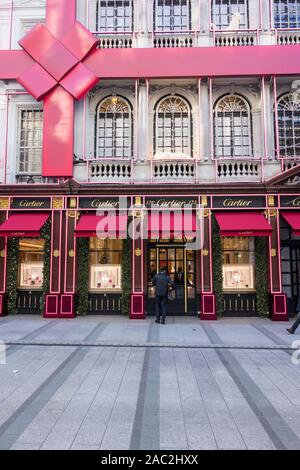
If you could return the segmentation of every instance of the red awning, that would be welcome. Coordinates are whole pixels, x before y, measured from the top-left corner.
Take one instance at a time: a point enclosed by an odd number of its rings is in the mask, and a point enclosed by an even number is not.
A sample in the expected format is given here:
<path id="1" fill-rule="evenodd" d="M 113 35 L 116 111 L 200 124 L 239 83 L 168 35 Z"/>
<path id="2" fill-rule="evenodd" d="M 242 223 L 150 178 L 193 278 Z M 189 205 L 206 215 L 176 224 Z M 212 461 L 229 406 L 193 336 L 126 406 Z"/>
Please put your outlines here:
<path id="1" fill-rule="evenodd" d="M 39 212 L 33 213 L 24 212 L 18 213 L 11 214 L 7 220 L 0 225 L 0 237 L 39 237 L 41 229 L 49 217 L 49 213 L 45 213 Z"/>
<path id="2" fill-rule="evenodd" d="M 162 238 L 180 238 L 184 236 L 189 238 L 196 237 L 198 228 L 197 226 L 196 211 L 153 211 L 148 213 L 148 237 L 153 239 Z"/>
<path id="3" fill-rule="evenodd" d="M 127 234 L 127 214 L 109 214 L 98 216 L 95 214 L 83 214 L 80 219 L 76 227 L 75 232 L 75 237 L 94 237 L 105 238 L 109 236 L 111 238 L 126 238 Z"/>
<path id="4" fill-rule="evenodd" d="M 218 223 L 220 227 L 220 232 L 221 236 L 270 236 L 272 233 L 272 227 L 265 218 L 262 212 L 254 211 L 248 210 L 250 211 L 225 211 L 215 212 L 215 216 Z"/>
<path id="5" fill-rule="evenodd" d="M 292 227 L 294 235 L 299 236 L 300 236 L 300 211 L 283 211 L 279 213 L 282 215 L 282 216 L 291 227 Z"/>

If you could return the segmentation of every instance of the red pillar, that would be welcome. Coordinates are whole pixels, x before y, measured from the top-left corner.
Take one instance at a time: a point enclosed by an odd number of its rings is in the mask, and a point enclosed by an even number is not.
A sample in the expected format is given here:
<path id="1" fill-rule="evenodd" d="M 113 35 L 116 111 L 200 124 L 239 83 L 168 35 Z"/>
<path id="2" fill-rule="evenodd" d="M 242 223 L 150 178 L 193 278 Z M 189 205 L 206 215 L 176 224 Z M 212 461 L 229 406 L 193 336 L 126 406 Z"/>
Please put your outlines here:
<path id="1" fill-rule="evenodd" d="M 145 306 L 144 263 L 145 254 L 144 252 L 145 244 L 143 239 L 141 237 L 132 240 L 132 291 L 131 298 L 130 319 L 145 319 Z M 138 226 L 142 233 L 144 213 L 142 209 L 142 200 L 140 197 L 132 198 L 133 207 L 132 214 L 132 223 L 134 227 Z"/>
<path id="2" fill-rule="evenodd" d="M 212 221 L 211 210 L 204 207 L 209 205 L 206 197 L 203 197 L 201 203 L 204 208 L 203 215 L 203 243 L 201 253 L 201 312 L 200 316 L 201 320 L 216 320 L 217 318 L 216 312 L 215 295 L 213 289 L 212 266 Z"/>

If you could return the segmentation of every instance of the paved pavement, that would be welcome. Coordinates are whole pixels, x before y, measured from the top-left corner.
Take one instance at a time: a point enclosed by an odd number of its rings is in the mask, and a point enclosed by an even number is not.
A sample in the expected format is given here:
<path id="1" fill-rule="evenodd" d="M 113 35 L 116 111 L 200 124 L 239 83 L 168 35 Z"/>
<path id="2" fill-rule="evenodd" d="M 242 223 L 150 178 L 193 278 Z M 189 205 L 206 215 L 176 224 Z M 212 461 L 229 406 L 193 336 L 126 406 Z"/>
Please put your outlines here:
<path id="1" fill-rule="evenodd" d="M 157 325 L 152 318 L 144 321 L 130 321 L 123 317 L 93 316 L 71 320 L 50 320 L 35 316 L 14 316 L 0 319 L 0 340 L 7 343 L 7 363 L 0 366 L 0 449 L 184 449 L 300 449 L 300 365 L 294 365 L 291 360 L 291 342 L 300 339 L 300 332 L 291 337 L 285 333 L 286 323 L 274 323 L 264 319 L 223 319 L 216 322 L 201 322 L 196 318 L 170 317 L 166 325 Z"/>

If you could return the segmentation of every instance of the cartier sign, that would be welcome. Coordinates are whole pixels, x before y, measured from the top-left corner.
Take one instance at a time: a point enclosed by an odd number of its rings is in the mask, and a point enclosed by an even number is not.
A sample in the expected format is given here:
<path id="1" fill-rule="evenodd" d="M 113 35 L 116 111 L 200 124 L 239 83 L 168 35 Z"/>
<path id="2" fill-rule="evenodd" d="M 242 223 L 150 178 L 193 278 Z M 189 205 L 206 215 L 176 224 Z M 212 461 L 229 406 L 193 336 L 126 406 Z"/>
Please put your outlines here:
<path id="1" fill-rule="evenodd" d="M 50 202 L 50 198 L 13 198 L 11 206 L 11 208 L 16 209 L 28 209 L 32 210 L 32 209 L 36 210 L 41 209 L 50 209 L 51 205 Z"/>
<path id="2" fill-rule="evenodd" d="M 281 204 L 281 208 L 282 207 L 300 208 L 300 196 L 281 196 L 280 200 Z"/>
<path id="3" fill-rule="evenodd" d="M 214 196 L 213 199 L 213 208 L 239 209 L 256 208 L 265 208 L 266 204 L 265 197 L 263 196 L 224 196 Z"/>
<path id="4" fill-rule="evenodd" d="M 196 207 L 197 205 L 197 199 L 185 198 L 153 198 L 149 199 L 146 199 L 146 207 L 148 208 L 175 209 L 182 209 L 187 206 L 192 207 Z"/>
<path id="5" fill-rule="evenodd" d="M 126 208 L 127 200 L 126 198 L 122 199 L 116 198 L 80 198 L 79 201 L 79 207 L 85 209 L 96 209 L 94 210 L 101 209 L 105 210 L 108 209 L 119 209 L 120 207 L 120 201 L 122 201 L 122 206 L 123 204 L 125 209 Z"/>

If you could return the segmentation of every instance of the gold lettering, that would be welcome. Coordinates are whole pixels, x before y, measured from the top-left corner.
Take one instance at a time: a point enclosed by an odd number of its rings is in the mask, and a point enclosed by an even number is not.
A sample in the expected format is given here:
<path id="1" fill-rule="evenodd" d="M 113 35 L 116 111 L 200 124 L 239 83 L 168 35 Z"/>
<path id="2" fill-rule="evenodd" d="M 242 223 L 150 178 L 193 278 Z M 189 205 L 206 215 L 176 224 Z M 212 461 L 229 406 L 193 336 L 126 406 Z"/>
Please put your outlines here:
<path id="1" fill-rule="evenodd" d="M 252 204 L 253 201 L 251 200 L 242 200 L 244 199 L 234 200 L 229 198 L 224 200 L 223 205 L 225 207 L 247 207 Z"/>
<path id="2" fill-rule="evenodd" d="M 19 207 L 30 208 L 39 208 L 44 206 L 44 201 L 35 201 L 37 200 L 30 201 L 26 200 L 22 200 L 19 205 L 21 206 Z"/>

